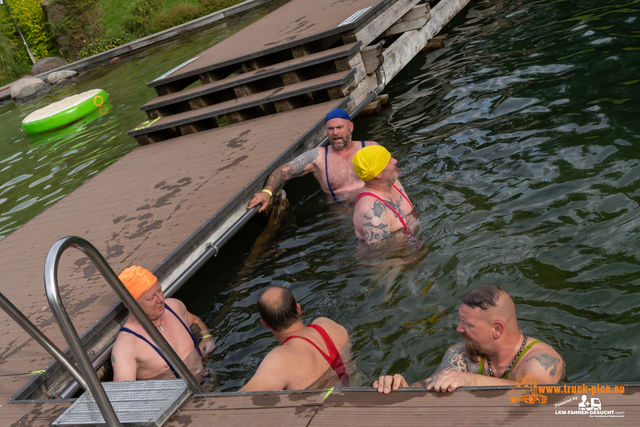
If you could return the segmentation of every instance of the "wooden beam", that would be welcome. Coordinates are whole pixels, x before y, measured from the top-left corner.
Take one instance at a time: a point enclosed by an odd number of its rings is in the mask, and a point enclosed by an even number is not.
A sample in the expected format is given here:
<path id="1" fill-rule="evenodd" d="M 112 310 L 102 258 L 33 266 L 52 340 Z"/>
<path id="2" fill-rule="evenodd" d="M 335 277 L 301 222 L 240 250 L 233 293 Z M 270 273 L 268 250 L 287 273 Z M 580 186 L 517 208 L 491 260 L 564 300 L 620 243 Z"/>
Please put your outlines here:
<path id="1" fill-rule="evenodd" d="M 312 53 L 309 49 L 307 45 L 299 45 L 301 46 L 296 46 L 290 49 L 294 58 L 299 58 L 305 56 L 306 56 Z"/>
<path id="2" fill-rule="evenodd" d="M 384 62 L 384 69 L 387 81 L 391 81 L 408 63 L 414 57 L 426 46 L 427 42 L 431 39 L 459 12 L 469 3 L 469 0 L 449 0 L 440 2 L 431 9 L 431 18 L 427 24 L 421 29 L 407 32 L 402 35 L 388 48 L 383 52 Z"/>
<path id="3" fill-rule="evenodd" d="M 421 0 L 397 0 L 394 4 L 351 37 L 342 37 L 345 42 L 363 41 L 363 47 L 368 45 L 396 22 Z M 443 2 L 448 4 L 450 0 Z"/>
<path id="4" fill-rule="evenodd" d="M 382 48 L 386 41 L 382 40 L 381 42 L 375 45 L 367 47 L 361 51 L 362 58 L 366 73 L 366 74 L 370 74 L 376 71 L 383 63 Z"/>
<path id="5" fill-rule="evenodd" d="M 203 98 L 193 98 L 188 100 L 189 105 L 192 110 L 193 110 L 206 107 L 208 104 L 205 103 L 202 99 Z"/>
<path id="6" fill-rule="evenodd" d="M 419 4 L 414 7 L 384 33 L 384 36 L 390 36 L 396 34 L 400 34 L 405 32 L 422 28 L 427 23 L 430 18 L 430 7 L 428 3 L 424 4 Z"/>
<path id="7" fill-rule="evenodd" d="M 421 51 L 421 53 L 428 53 L 437 50 L 445 46 L 444 42 L 448 39 L 448 35 L 444 34 L 446 35 L 440 35 L 433 37 Z"/>
<path id="8" fill-rule="evenodd" d="M 356 73 L 354 77 L 355 84 L 361 81 L 367 74 L 363 60 L 362 55 L 359 53 L 349 59 L 342 59 L 334 61 L 338 72 L 341 71 L 345 71 L 353 69 L 356 69 Z"/>

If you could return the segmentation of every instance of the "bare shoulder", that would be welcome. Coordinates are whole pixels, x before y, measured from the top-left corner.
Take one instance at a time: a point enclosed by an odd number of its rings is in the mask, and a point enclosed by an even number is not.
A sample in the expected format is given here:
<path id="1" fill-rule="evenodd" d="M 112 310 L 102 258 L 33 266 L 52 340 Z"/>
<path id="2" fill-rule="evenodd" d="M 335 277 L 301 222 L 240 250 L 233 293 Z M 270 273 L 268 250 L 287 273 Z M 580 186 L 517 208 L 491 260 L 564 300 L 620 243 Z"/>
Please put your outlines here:
<path id="1" fill-rule="evenodd" d="M 556 350 L 549 345 L 543 342 L 538 342 L 528 351 L 524 357 L 524 362 L 521 370 L 538 377 L 539 381 L 557 382 L 564 376 L 565 368 L 565 362 Z"/>
<path id="2" fill-rule="evenodd" d="M 141 341 L 139 338 L 130 333 L 124 331 L 120 331 L 116 337 L 112 350 L 112 354 L 135 354 Z"/>
<path id="3" fill-rule="evenodd" d="M 188 311 L 185 304 L 181 301 L 177 299 L 173 298 L 166 298 L 165 300 L 165 304 L 167 305 L 182 317 L 183 319 L 186 318 Z"/>
<path id="4" fill-rule="evenodd" d="M 366 146 L 381 145 L 379 144 L 375 141 L 365 141 L 365 146 Z"/>
<path id="5" fill-rule="evenodd" d="M 320 317 L 315 319 L 312 323 L 312 324 L 316 324 L 326 329 L 326 328 L 330 328 L 337 331 L 347 334 L 348 334 L 348 332 L 346 328 L 334 321 L 328 318 L 324 317 Z"/>

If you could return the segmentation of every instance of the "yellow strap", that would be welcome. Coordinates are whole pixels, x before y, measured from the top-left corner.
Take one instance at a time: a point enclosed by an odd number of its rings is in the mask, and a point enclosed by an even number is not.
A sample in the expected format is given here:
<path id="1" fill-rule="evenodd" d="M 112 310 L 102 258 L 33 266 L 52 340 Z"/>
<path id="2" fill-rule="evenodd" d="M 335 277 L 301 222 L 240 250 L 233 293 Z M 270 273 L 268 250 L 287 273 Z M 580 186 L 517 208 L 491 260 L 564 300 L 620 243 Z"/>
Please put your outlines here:
<path id="1" fill-rule="evenodd" d="M 327 399 L 333 391 L 334 389 L 334 387 L 332 387 L 332 389 L 331 387 L 323 397 L 323 400 Z"/>

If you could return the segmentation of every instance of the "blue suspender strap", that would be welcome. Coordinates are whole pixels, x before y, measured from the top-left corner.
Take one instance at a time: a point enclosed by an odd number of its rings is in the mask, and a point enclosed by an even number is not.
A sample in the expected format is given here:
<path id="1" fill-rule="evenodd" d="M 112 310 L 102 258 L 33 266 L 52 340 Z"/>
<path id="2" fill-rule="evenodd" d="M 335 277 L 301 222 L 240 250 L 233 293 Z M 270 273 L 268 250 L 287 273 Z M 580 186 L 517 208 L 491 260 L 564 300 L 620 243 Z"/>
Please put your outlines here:
<path id="1" fill-rule="evenodd" d="M 165 308 L 175 316 L 185 328 L 189 335 L 191 337 L 195 347 L 202 358 L 203 356 L 200 349 L 199 348 L 196 340 L 190 330 L 181 318 L 176 314 L 174 310 L 172 310 L 165 302 Z"/>
<path id="2" fill-rule="evenodd" d="M 365 141 L 363 141 L 365 140 L 361 141 L 362 148 L 365 148 Z"/>
<path id="3" fill-rule="evenodd" d="M 123 327 L 119 330 L 126 332 L 127 332 L 135 336 L 148 343 L 162 358 L 167 364 L 175 376 L 176 378 L 180 379 L 180 377 L 174 368 L 169 361 L 163 354 L 160 350 L 160 349 L 147 339 L 141 335 L 133 331 L 128 328 Z"/>
<path id="4" fill-rule="evenodd" d="M 327 185 L 332 195 L 334 201 L 338 201 L 335 194 L 331 187 L 329 182 L 328 171 L 328 165 L 327 158 L 328 150 L 328 146 L 325 146 L 325 171 L 327 183 Z"/>

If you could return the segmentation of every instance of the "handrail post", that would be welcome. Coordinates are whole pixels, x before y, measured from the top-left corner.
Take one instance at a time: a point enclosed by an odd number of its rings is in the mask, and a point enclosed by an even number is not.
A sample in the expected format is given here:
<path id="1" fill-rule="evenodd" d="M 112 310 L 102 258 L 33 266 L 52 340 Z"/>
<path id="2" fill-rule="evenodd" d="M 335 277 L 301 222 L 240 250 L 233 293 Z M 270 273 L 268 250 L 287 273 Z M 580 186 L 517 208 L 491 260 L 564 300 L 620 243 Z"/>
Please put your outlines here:
<path id="1" fill-rule="evenodd" d="M 38 343 L 54 357 L 75 379 L 85 390 L 89 390 L 88 384 L 84 379 L 82 375 L 76 366 L 72 364 L 63 352 L 53 343 L 20 311 L 0 292 L 0 307 Z"/>
<path id="2" fill-rule="evenodd" d="M 61 301 L 58 285 L 57 274 L 59 261 L 63 252 L 70 247 L 74 247 L 82 252 L 89 258 L 125 305 L 136 318 L 145 331 L 149 335 L 178 372 L 181 377 L 195 394 L 201 394 L 205 392 L 193 375 L 163 336 L 152 323 L 98 251 L 87 240 L 74 236 L 68 236 L 57 241 L 51 248 L 46 258 L 44 276 L 46 295 L 53 313 L 56 318 L 83 375 L 107 425 L 116 427 L 121 425 L 84 349 L 77 333 Z"/>

